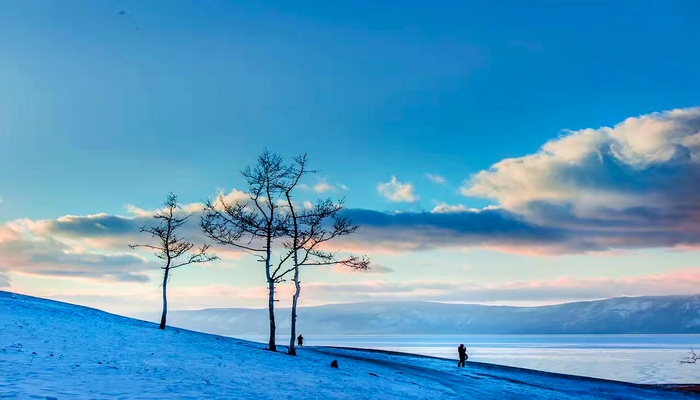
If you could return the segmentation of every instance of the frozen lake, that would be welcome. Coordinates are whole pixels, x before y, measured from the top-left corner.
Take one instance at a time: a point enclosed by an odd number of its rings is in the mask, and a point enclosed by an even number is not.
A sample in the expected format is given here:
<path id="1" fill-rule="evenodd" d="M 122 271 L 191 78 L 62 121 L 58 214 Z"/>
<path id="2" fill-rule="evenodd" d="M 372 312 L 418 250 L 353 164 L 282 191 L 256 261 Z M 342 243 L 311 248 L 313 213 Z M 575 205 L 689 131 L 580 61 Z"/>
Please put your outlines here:
<path id="1" fill-rule="evenodd" d="M 690 348 L 700 349 L 700 335 L 354 335 L 350 336 L 305 336 L 305 346 L 336 346 L 387 350 L 457 359 L 456 347 L 463 342 L 468 349 L 469 360 L 561 373 L 638 383 L 700 383 L 700 364 L 681 364 L 677 362 L 689 353 Z M 243 338 L 264 342 L 267 338 L 258 336 Z M 280 336 L 277 344 L 285 344 L 289 338 Z"/>

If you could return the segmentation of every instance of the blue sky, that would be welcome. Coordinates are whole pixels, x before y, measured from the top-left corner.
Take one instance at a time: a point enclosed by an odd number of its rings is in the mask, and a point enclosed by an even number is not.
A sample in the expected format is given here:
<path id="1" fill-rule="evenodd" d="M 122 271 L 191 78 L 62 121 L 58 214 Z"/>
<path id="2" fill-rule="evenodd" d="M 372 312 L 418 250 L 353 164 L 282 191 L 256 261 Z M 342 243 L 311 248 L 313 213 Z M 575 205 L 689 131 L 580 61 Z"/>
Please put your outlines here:
<path id="1" fill-rule="evenodd" d="M 695 197 L 674 188 L 698 183 L 696 159 L 676 165 L 678 145 L 695 155 L 691 138 L 697 127 L 695 107 L 700 106 L 699 5 L 694 1 L 632 2 L 579 1 L 423 2 L 260 2 L 4 1 L 0 6 L 0 221 L 7 232 L 4 247 L 12 249 L 12 258 L 0 261 L 0 272 L 9 289 L 56 297 L 82 296 L 85 300 L 99 292 L 157 290 L 157 282 L 120 283 L 93 271 L 45 273 L 16 232 L 31 236 L 31 243 L 54 241 L 55 264 L 82 263 L 65 256 L 88 253 L 91 258 L 130 256 L 126 250 L 91 242 L 92 230 L 78 237 L 38 228 L 67 215 L 86 216 L 100 213 L 134 219 L 127 205 L 154 210 L 168 191 L 175 191 L 184 203 L 195 203 L 219 190 L 243 189 L 239 171 L 266 147 L 289 156 L 305 151 L 321 174 L 307 185 L 328 184 L 333 190 L 322 193 L 345 198 L 351 209 L 408 213 L 393 234 L 379 232 L 376 218 L 357 213 L 362 229 L 355 244 L 392 272 L 350 278 L 388 296 L 426 278 L 426 271 L 446 263 L 440 283 L 465 272 L 465 285 L 476 285 L 473 293 L 443 287 L 442 298 L 425 289 L 425 300 L 527 302 L 527 295 L 481 298 L 476 294 L 532 281 L 554 288 L 566 279 L 626 279 L 631 288 L 604 295 L 661 293 L 663 288 L 643 286 L 660 275 L 695 273 L 695 229 L 678 226 L 678 218 L 693 222 Z M 601 166 L 583 162 L 570 171 L 564 162 L 527 159 L 490 176 L 486 171 L 504 160 L 538 154 L 546 143 L 582 130 L 610 127 L 639 116 L 610 139 L 610 162 Z M 261 283 L 259 272 L 241 261 L 226 261 L 206 271 L 185 271 L 193 293 L 230 277 L 215 305 L 256 304 L 235 297 Z M 608 154 L 596 146 L 582 150 L 571 140 L 558 142 L 558 154 Z M 349 279 L 343 272 L 318 271 L 318 281 L 330 285 Z M 603 296 L 594 292 L 532 300 L 541 302 Z M 648 127 L 644 122 L 663 121 L 661 141 Z M 611 234 L 610 221 L 635 221 Z M 598 143 L 609 142 L 600 131 L 585 136 Z M 435 219 L 439 207 L 461 215 Z M 367 248 L 377 237 L 386 239 L 386 248 Z M 685 114 L 651 114 L 677 108 Z M 416 226 L 436 229 L 428 238 Z M 315 303 L 332 301 L 318 292 Z M 477 214 L 469 208 L 497 207 Z M 527 173 L 527 184 L 512 177 Z M 124 259 L 108 258 L 109 263 L 127 263 Z M 668 293 L 688 291 L 674 286 Z M 513 220 L 526 225 L 515 230 Z M 83 302 L 105 306 L 95 299 Z"/>

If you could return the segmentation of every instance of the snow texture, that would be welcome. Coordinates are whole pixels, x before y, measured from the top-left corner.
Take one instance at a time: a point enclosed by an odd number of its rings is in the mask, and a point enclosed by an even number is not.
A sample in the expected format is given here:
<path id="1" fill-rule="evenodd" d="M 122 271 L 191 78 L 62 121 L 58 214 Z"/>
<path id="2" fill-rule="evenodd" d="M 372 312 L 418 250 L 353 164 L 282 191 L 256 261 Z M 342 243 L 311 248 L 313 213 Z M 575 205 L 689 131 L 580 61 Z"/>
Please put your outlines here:
<path id="1" fill-rule="evenodd" d="M 121 398 L 160 399 L 165 398 L 280 399 L 344 398 L 348 399 L 391 398 L 411 399 L 440 398 L 486 399 L 490 398 L 575 399 L 622 398 L 631 399 L 688 398 L 682 394 L 653 387 L 582 378 L 468 362 L 466 368 L 459 369 L 452 360 L 369 351 L 321 347 L 300 349 L 296 357 L 264 350 L 262 344 L 173 328 L 160 331 L 155 324 L 114 315 L 84 307 L 4 292 L 0 294 L 0 397 L 58 399 Z M 331 360 L 338 360 L 339 369 L 330 368 Z"/>

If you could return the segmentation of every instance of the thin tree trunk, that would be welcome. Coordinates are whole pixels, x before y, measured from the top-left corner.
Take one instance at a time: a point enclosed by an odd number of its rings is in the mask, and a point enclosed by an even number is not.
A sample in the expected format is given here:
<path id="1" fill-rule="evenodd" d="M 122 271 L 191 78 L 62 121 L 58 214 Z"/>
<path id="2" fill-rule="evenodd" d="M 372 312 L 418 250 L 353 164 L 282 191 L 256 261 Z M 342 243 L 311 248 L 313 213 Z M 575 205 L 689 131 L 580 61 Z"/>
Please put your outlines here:
<path id="1" fill-rule="evenodd" d="M 272 200 L 269 175 L 266 182 L 267 186 L 267 196 L 270 215 L 266 235 L 266 257 L 265 261 L 266 265 L 266 271 L 269 288 L 269 323 L 270 327 L 269 350 L 276 352 L 276 329 L 274 308 L 275 284 L 274 278 L 271 274 L 272 252 L 272 242 L 274 233 L 273 229 L 275 213 L 275 207 Z"/>
<path id="2" fill-rule="evenodd" d="M 169 273 L 169 268 L 165 268 L 163 282 L 162 287 L 163 307 L 161 319 L 159 329 L 164 330 L 166 326 L 167 304 L 167 293 L 166 295 L 168 277 Z"/>
<path id="3" fill-rule="evenodd" d="M 295 253 L 295 269 L 294 274 L 295 292 L 293 296 L 293 299 L 291 315 L 291 336 L 289 349 L 288 354 L 292 355 L 296 355 L 295 343 L 296 337 L 297 304 L 301 289 L 299 279 L 299 268 L 297 264 L 297 258 Z"/>
<path id="4" fill-rule="evenodd" d="M 291 189 L 288 189 L 285 194 L 292 218 L 294 230 L 293 231 L 293 241 L 292 245 L 294 269 L 294 276 L 293 280 L 295 284 L 295 292 L 293 296 L 293 300 L 291 314 L 291 320 L 290 345 L 288 349 L 288 355 L 296 355 L 296 350 L 295 346 L 296 334 L 297 307 L 298 299 L 300 294 L 299 269 L 298 251 L 299 245 L 299 232 L 298 219 L 290 194 Z M 303 166 L 293 186 L 294 187 L 303 173 Z"/>
<path id="5" fill-rule="evenodd" d="M 270 280 L 269 283 L 269 327 L 270 331 L 269 344 L 269 350 L 276 351 L 276 345 L 275 341 L 276 329 L 274 309 L 274 281 Z"/>

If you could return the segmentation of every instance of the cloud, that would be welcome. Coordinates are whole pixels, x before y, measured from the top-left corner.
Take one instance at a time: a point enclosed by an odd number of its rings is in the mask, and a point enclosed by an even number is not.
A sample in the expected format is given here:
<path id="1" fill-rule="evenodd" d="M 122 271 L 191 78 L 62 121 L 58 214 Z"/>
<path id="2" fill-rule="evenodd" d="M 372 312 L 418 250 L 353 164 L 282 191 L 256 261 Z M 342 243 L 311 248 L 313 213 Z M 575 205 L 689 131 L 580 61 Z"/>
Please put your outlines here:
<path id="1" fill-rule="evenodd" d="M 565 132 L 563 136 L 547 143 L 535 154 L 501 161 L 488 170 L 477 173 L 460 188 L 463 195 L 494 198 L 500 206 L 534 224 L 561 227 L 571 231 L 577 231 L 582 240 L 596 243 L 596 247 L 616 247 L 625 248 L 697 245 L 700 241 L 700 169 L 700 108 L 689 108 L 651 114 L 625 120 L 616 126 Z"/>
<path id="2" fill-rule="evenodd" d="M 345 191 L 349 191 L 349 189 L 346 185 L 342 184 L 331 184 L 325 181 L 326 180 L 322 180 L 312 186 L 305 184 L 298 184 L 296 188 L 307 191 L 311 190 L 319 194 L 323 193 L 332 192 L 336 192 L 340 190 Z"/>
<path id="3" fill-rule="evenodd" d="M 652 114 L 628 119 L 612 128 L 607 127 L 566 132 L 564 136 L 547 143 L 535 154 L 501 161 L 487 170 L 477 174 L 460 189 L 464 195 L 496 198 L 502 206 L 512 210 L 527 210 L 528 205 L 534 202 L 545 202 L 572 205 L 578 214 L 593 215 L 599 208 L 622 209 L 648 205 L 652 201 L 660 201 L 664 206 L 679 202 L 679 195 L 693 195 L 692 200 L 700 196 L 693 188 L 682 187 L 683 184 L 697 183 L 700 176 L 700 107 Z"/>
<path id="4" fill-rule="evenodd" d="M 700 244 L 700 191 L 695 190 L 700 181 L 699 148 L 700 108 L 653 114 L 627 120 L 615 127 L 570 132 L 546 144 L 536 154 L 503 161 L 475 175 L 461 190 L 466 194 L 494 197 L 500 205 L 477 209 L 461 205 L 439 204 L 429 212 L 387 213 L 369 210 L 351 209 L 345 212 L 361 227 L 356 234 L 338 239 L 339 248 L 360 252 L 404 252 L 443 248 L 485 248 L 495 251 L 534 255 L 592 252 L 654 247 L 697 248 Z M 68 247 L 93 249 L 97 252 L 123 252 L 126 243 L 142 242 L 138 227 L 150 223 L 153 212 L 130 206 L 128 217 L 99 214 L 83 216 L 69 216 L 47 221 L 15 221 L 16 230 L 54 238 Z M 379 185 L 378 190 L 388 198 L 397 201 L 416 201 L 413 187 L 392 177 L 390 182 Z M 196 242 L 206 242 L 197 224 L 186 225 L 183 235 Z M 241 258 L 243 254 L 229 247 L 215 247 L 214 253 L 230 258 Z M 225 196 L 228 201 L 244 201 L 248 196 L 243 192 L 233 190 Z M 201 210 L 201 204 L 194 203 L 184 206 L 188 210 Z"/>
<path id="5" fill-rule="evenodd" d="M 443 176 L 435 174 L 427 173 L 426 172 L 425 176 L 427 179 L 436 184 L 444 185 L 447 181 Z"/>
<path id="6" fill-rule="evenodd" d="M 480 209 L 472 208 L 468 207 L 462 204 L 454 205 L 449 205 L 445 203 L 440 203 L 434 207 L 432 211 L 434 213 L 445 213 L 468 212 L 478 212 Z"/>
<path id="7" fill-rule="evenodd" d="M 476 174 L 460 188 L 464 195 L 494 198 L 499 204 L 481 210 L 459 205 L 438 204 L 430 213 L 380 213 L 367 210 L 349 210 L 361 230 L 349 240 L 356 250 L 399 252 L 444 247 L 481 247 L 497 251 L 536 255 L 612 251 L 643 248 L 700 248 L 700 150 L 700 107 L 651 114 L 626 120 L 614 127 L 565 132 L 561 137 L 547 143 L 535 154 L 501 161 L 488 170 Z M 385 186 L 388 195 L 395 194 L 389 188 L 403 188 L 393 177 Z"/>
<path id="8" fill-rule="evenodd" d="M 387 213 L 369 210 L 355 209 L 346 210 L 345 214 L 360 227 L 356 234 L 339 238 L 338 243 L 351 250 L 362 252 L 397 252 L 414 251 L 453 247 L 465 248 L 470 247 L 502 246 L 502 250 L 516 253 L 529 252 L 535 247 L 546 253 L 561 253 L 565 247 L 572 246 L 570 233 L 557 228 L 545 227 L 529 223 L 517 215 L 498 208 L 486 208 L 482 210 L 474 210 L 458 212 L 411 212 Z"/>
<path id="9" fill-rule="evenodd" d="M 143 209 L 136 212 L 137 218 L 129 218 L 105 214 L 98 214 L 82 216 L 69 215 L 61 217 L 53 221 L 42 221 L 45 225 L 45 232 L 57 234 L 70 237 L 79 237 L 87 235 L 94 237 L 101 237 L 131 235 L 137 232 L 145 224 L 152 221 L 153 212 L 147 212 Z"/>
<path id="10" fill-rule="evenodd" d="M 321 182 L 313 186 L 313 190 L 317 193 L 323 193 L 328 192 L 335 191 L 335 188 L 331 185 L 325 182 Z"/>
<path id="11" fill-rule="evenodd" d="M 351 270 L 354 272 L 366 273 L 379 274 L 384 274 L 391 273 L 395 272 L 395 270 L 385 265 L 372 263 L 374 264 L 371 264 L 370 269 L 366 271 L 359 271 Z"/>
<path id="12" fill-rule="evenodd" d="M 267 290 L 264 285 L 246 288 L 220 284 L 198 286 L 186 286 L 174 285 L 168 288 L 168 302 L 169 310 L 179 310 L 234 307 L 253 307 L 258 308 L 266 306 Z M 143 316 L 144 312 L 160 311 L 162 304 L 162 295 L 159 289 L 153 285 L 152 289 L 134 288 L 126 288 L 126 293 L 108 293 L 98 292 L 87 288 L 63 290 L 59 290 L 42 296 L 62 301 L 94 307 L 104 310 L 129 315 Z M 294 285 L 279 285 L 276 291 L 279 302 L 276 307 L 289 307 L 294 290 Z"/>
<path id="13" fill-rule="evenodd" d="M 0 273 L 0 288 L 9 288 L 11 285 L 11 281 L 8 275 L 3 273 Z"/>
<path id="14" fill-rule="evenodd" d="M 386 183 L 382 183 L 377 186 L 378 193 L 380 194 L 390 201 L 395 202 L 414 202 L 418 200 L 418 197 L 413 194 L 413 186 L 409 183 L 403 183 L 397 180 L 396 176 L 392 176 L 390 181 Z"/>
<path id="15" fill-rule="evenodd" d="M 104 214 L 80 215 L 67 215 L 54 220 L 31 221 L 27 219 L 15 220 L 0 226 L 0 269 L 24 274 L 59 277 L 72 277 L 119 282 L 149 282 L 148 271 L 158 271 L 160 264 L 152 260 L 151 250 L 140 249 L 135 251 L 128 248 L 129 243 L 148 243 L 153 240 L 150 236 L 139 232 L 140 227 L 153 224 L 153 215 L 157 210 L 146 210 L 133 206 L 128 206 L 130 216 L 120 216 Z M 180 228 L 179 234 L 195 243 L 202 243 L 207 241 L 197 223 L 198 216 L 202 209 L 202 203 L 183 204 L 179 213 L 194 213 L 190 221 Z M 227 259 L 236 259 L 242 256 L 241 252 L 230 248 L 214 247 L 212 252 Z M 244 193 L 234 190 L 224 195 L 224 199 L 229 202 L 243 201 L 248 196 Z"/>
<path id="16" fill-rule="evenodd" d="M 155 222 L 152 217 L 157 210 L 147 210 L 132 206 L 127 206 L 130 216 L 119 216 L 104 214 L 97 214 L 81 216 L 69 215 L 53 220 L 33 221 L 23 220 L 18 223 L 27 225 L 29 231 L 60 238 L 65 241 L 71 241 L 77 245 L 103 250 L 120 251 L 127 249 L 127 244 L 137 244 L 147 243 L 152 240 L 149 235 L 139 232 L 141 226 L 149 226 Z M 186 224 L 179 228 L 179 235 L 196 244 L 212 242 L 203 234 L 198 222 L 204 206 L 200 203 L 183 204 L 180 214 L 190 213 L 191 217 Z M 243 255 L 242 251 L 231 247 L 212 244 L 212 252 L 225 259 L 240 259 Z M 247 200 L 248 196 L 243 192 L 234 190 L 222 196 L 227 203 L 233 203 Z M 149 251 L 141 249 L 137 250 L 145 255 L 150 255 Z"/>
<path id="17" fill-rule="evenodd" d="M 686 269 L 668 273 L 625 278 L 589 278 L 580 279 L 562 278 L 534 281 L 514 281 L 489 285 L 460 282 L 429 281 L 429 280 L 398 282 L 372 280 L 350 283 L 309 283 L 304 286 L 305 302 L 321 304 L 331 302 L 356 301 L 360 298 L 370 301 L 380 300 L 411 301 L 418 299 L 429 301 L 472 303 L 532 303 L 549 304 L 572 301 L 609 298 L 623 296 L 695 294 L 700 283 L 700 269 Z"/>
<path id="18" fill-rule="evenodd" d="M 0 269 L 26 274 L 59 277 L 74 277 L 100 279 L 121 282 L 144 282 L 149 280 L 148 276 L 142 273 L 156 268 L 158 266 L 132 254 L 107 254 L 85 251 L 81 249 L 72 247 L 52 237 L 35 235 L 28 237 L 8 226 L 1 226 L 0 231 Z"/>
<path id="19" fill-rule="evenodd" d="M 564 132 L 562 136 L 546 143 L 534 154 L 504 160 L 474 175 L 461 188 L 463 195 L 493 198 L 498 205 L 477 210 L 463 205 L 439 204 L 429 212 L 388 213 L 350 208 L 346 213 L 360 228 L 356 234 L 337 239 L 338 248 L 361 252 L 405 252 L 444 248 L 484 248 L 496 251 L 535 255 L 594 252 L 643 248 L 699 248 L 700 242 L 700 107 L 651 114 L 628 119 L 613 127 Z M 97 277 L 116 280 L 144 279 L 140 273 L 150 267 L 136 253 L 124 254 L 126 243 L 142 242 L 138 227 L 150 223 L 153 211 L 131 206 L 128 216 L 107 215 L 67 216 L 54 220 L 38 221 L 20 220 L 5 225 L 0 231 L 0 269 L 21 268 L 32 273 Z M 411 183 L 402 183 L 393 175 L 390 181 L 378 185 L 377 191 L 391 201 L 414 202 L 418 200 Z M 194 222 L 184 229 L 182 235 L 196 242 L 206 241 Z M 230 247 L 214 249 L 214 253 L 232 258 L 244 256 Z M 235 190 L 225 195 L 228 201 L 244 201 L 248 195 Z M 193 203 L 183 206 L 186 211 L 199 212 L 202 204 Z"/>
<path id="20" fill-rule="evenodd" d="M 366 280 L 350 283 L 307 282 L 303 284 L 302 306 L 318 305 L 331 303 L 365 301 L 413 301 L 417 300 L 462 303 L 504 304 L 547 304 L 625 296 L 695 294 L 700 283 L 700 270 L 689 268 L 666 273 L 624 278 L 586 278 L 582 279 L 560 278 L 532 281 L 513 281 L 494 284 L 475 284 L 462 281 L 445 281 L 427 280 L 398 282 L 391 280 Z M 264 286 L 245 288 L 219 284 L 193 287 L 184 287 L 176 285 L 169 289 L 169 305 L 171 310 L 229 307 L 262 307 L 268 297 Z M 125 293 L 103 293 L 88 289 L 59 291 L 47 297 L 126 314 L 159 310 L 161 298 L 158 288 L 147 291 L 133 288 Z M 278 307 L 288 307 L 294 290 L 293 285 L 279 285 L 277 296 L 280 301 Z"/>
<path id="21" fill-rule="evenodd" d="M 336 265 L 332 267 L 333 271 L 338 273 L 359 274 L 386 274 L 395 272 L 395 270 L 385 265 L 381 264 L 372 263 L 369 270 L 360 270 L 360 271 L 344 266 L 340 265 Z"/>

